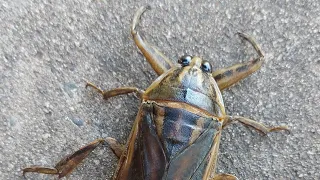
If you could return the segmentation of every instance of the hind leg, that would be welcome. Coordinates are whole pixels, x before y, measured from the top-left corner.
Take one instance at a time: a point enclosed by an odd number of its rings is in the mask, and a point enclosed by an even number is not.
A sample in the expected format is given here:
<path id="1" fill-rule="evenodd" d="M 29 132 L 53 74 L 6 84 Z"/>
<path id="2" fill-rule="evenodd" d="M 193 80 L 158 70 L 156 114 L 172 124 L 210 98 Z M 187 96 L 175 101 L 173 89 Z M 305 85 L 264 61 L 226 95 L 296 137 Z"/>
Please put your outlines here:
<path id="1" fill-rule="evenodd" d="M 115 140 L 115 139 L 109 137 L 104 140 L 105 139 L 98 139 L 81 148 L 73 153 L 61 159 L 55 166 L 55 167 L 51 168 L 39 166 L 33 166 L 26 168 L 23 169 L 23 175 L 24 177 L 26 173 L 32 172 L 45 174 L 58 175 L 59 179 L 69 175 L 93 150 L 102 143 L 107 142 L 112 150 L 118 158 L 120 157 L 124 149 L 124 145 L 122 145 Z"/>

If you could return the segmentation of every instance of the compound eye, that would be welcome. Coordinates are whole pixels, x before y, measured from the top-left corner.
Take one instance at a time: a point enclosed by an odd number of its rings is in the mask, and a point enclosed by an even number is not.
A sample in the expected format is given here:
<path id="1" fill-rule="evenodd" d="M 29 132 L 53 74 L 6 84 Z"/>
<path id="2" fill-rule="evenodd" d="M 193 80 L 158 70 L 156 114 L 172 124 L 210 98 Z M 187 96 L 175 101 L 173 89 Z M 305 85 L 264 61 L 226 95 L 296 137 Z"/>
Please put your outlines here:
<path id="1" fill-rule="evenodd" d="M 202 71 L 208 73 L 212 73 L 212 67 L 210 63 L 206 61 L 204 61 L 201 66 Z"/>
<path id="2" fill-rule="evenodd" d="M 184 66 L 188 66 L 190 63 L 192 59 L 192 57 L 188 55 L 184 55 L 186 56 L 182 56 L 178 61 L 178 63 L 182 65 L 184 68 Z"/>

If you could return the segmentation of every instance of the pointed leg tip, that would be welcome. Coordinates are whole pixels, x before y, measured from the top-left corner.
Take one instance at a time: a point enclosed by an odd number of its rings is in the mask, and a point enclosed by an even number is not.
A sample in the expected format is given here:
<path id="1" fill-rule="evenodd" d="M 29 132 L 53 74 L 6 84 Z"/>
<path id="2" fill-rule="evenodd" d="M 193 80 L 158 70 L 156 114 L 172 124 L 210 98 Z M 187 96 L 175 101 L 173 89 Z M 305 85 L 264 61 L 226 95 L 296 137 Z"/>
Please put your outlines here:
<path id="1" fill-rule="evenodd" d="M 22 170 L 23 176 L 26 180 L 26 175 L 25 177 L 26 173 L 30 172 L 34 172 L 31 170 L 33 169 L 29 167 L 27 168 L 23 168 Z"/>
<path id="2" fill-rule="evenodd" d="M 245 39 L 249 39 L 249 35 L 248 35 L 245 33 L 241 32 L 237 32 L 236 34 Z"/>
<path id="3" fill-rule="evenodd" d="M 284 128 L 286 129 L 282 129 L 288 134 L 291 134 L 291 130 L 287 127 Z"/>
<path id="4" fill-rule="evenodd" d="M 270 128 L 268 132 L 266 133 L 276 132 L 281 131 L 285 131 L 286 134 L 291 134 L 291 133 L 290 129 L 286 126 L 280 126 L 278 127 Z"/>
<path id="5" fill-rule="evenodd" d="M 134 38 L 138 33 L 137 31 L 136 28 L 138 25 L 141 17 L 143 13 L 147 10 L 151 9 L 151 6 L 149 5 L 145 5 L 147 6 L 141 6 L 136 12 L 133 18 L 131 25 L 131 33 L 133 36 Z"/>
<path id="6" fill-rule="evenodd" d="M 152 8 L 150 4 L 147 4 L 145 7 L 146 10 L 151 10 Z"/>
<path id="7" fill-rule="evenodd" d="M 23 175 L 22 173 L 23 179 L 27 179 L 26 176 L 26 174 L 25 169 L 22 169 L 22 171 Z"/>
<path id="8" fill-rule="evenodd" d="M 85 86 L 86 90 L 90 85 L 91 88 L 93 84 L 90 82 L 86 80 L 85 79 L 85 84 L 86 82 Z"/>
<path id="9" fill-rule="evenodd" d="M 241 36 L 245 33 L 243 33 L 239 31 L 235 33 L 238 35 Z"/>
<path id="10" fill-rule="evenodd" d="M 151 10 L 151 6 L 148 4 L 144 6 L 142 6 L 138 9 L 137 14 L 139 14 L 139 18 L 145 11 L 150 10 Z"/>

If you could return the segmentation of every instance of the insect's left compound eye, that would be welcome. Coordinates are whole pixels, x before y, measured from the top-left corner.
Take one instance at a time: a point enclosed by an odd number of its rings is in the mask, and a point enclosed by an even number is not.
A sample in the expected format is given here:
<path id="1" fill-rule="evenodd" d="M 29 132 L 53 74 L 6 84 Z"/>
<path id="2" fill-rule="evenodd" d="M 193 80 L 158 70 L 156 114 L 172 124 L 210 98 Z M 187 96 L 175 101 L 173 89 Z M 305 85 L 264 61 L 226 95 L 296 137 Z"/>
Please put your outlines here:
<path id="1" fill-rule="evenodd" d="M 210 63 L 206 61 L 204 61 L 201 66 L 202 71 L 208 73 L 212 73 L 212 68 Z"/>
<path id="2" fill-rule="evenodd" d="M 182 56 L 178 61 L 178 63 L 182 65 L 184 68 L 184 66 L 188 66 L 190 63 L 192 59 L 192 57 L 188 55 L 184 55 L 186 56 Z"/>

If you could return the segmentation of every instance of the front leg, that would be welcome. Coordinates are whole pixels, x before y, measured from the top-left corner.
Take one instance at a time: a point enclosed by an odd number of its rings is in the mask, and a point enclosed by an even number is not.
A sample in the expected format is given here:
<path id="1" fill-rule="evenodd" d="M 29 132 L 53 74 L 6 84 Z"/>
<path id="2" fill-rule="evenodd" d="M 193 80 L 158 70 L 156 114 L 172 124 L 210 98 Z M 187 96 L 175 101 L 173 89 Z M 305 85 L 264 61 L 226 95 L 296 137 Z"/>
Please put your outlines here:
<path id="1" fill-rule="evenodd" d="M 236 64 L 227 68 L 220 69 L 214 72 L 213 71 L 213 76 L 217 83 L 221 91 L 229 87 L 248 76 L 259 69 L 261 69 L 260 68 L 264 61 L 264 56 L 259 46 L 254 40 L 253 38 L 247 35 L 242 33 L 238 33 L 239 37 L 240 36 L 252 44 L 258 55 L 259 56 L 255 59 L 251 61 L 243 63 Z"/>
<path id="2" fill-rule="evenodd" d="M 135 15 L 134 16 L 131 26 L 131 33 L 135 42 L 135 43 L 147 60 L 157 74 L 160 75 L 162 74 L 174 66 L 174 65 L 171 60 L 170 60 L 162 53 L 143 39 L 139 33 L 136 28 L 137 27 L 140 20 L 142 14 L 148 9 L 150 9 L 150 6 L 144 6 L 140 8 L 139 8 Z"/>

